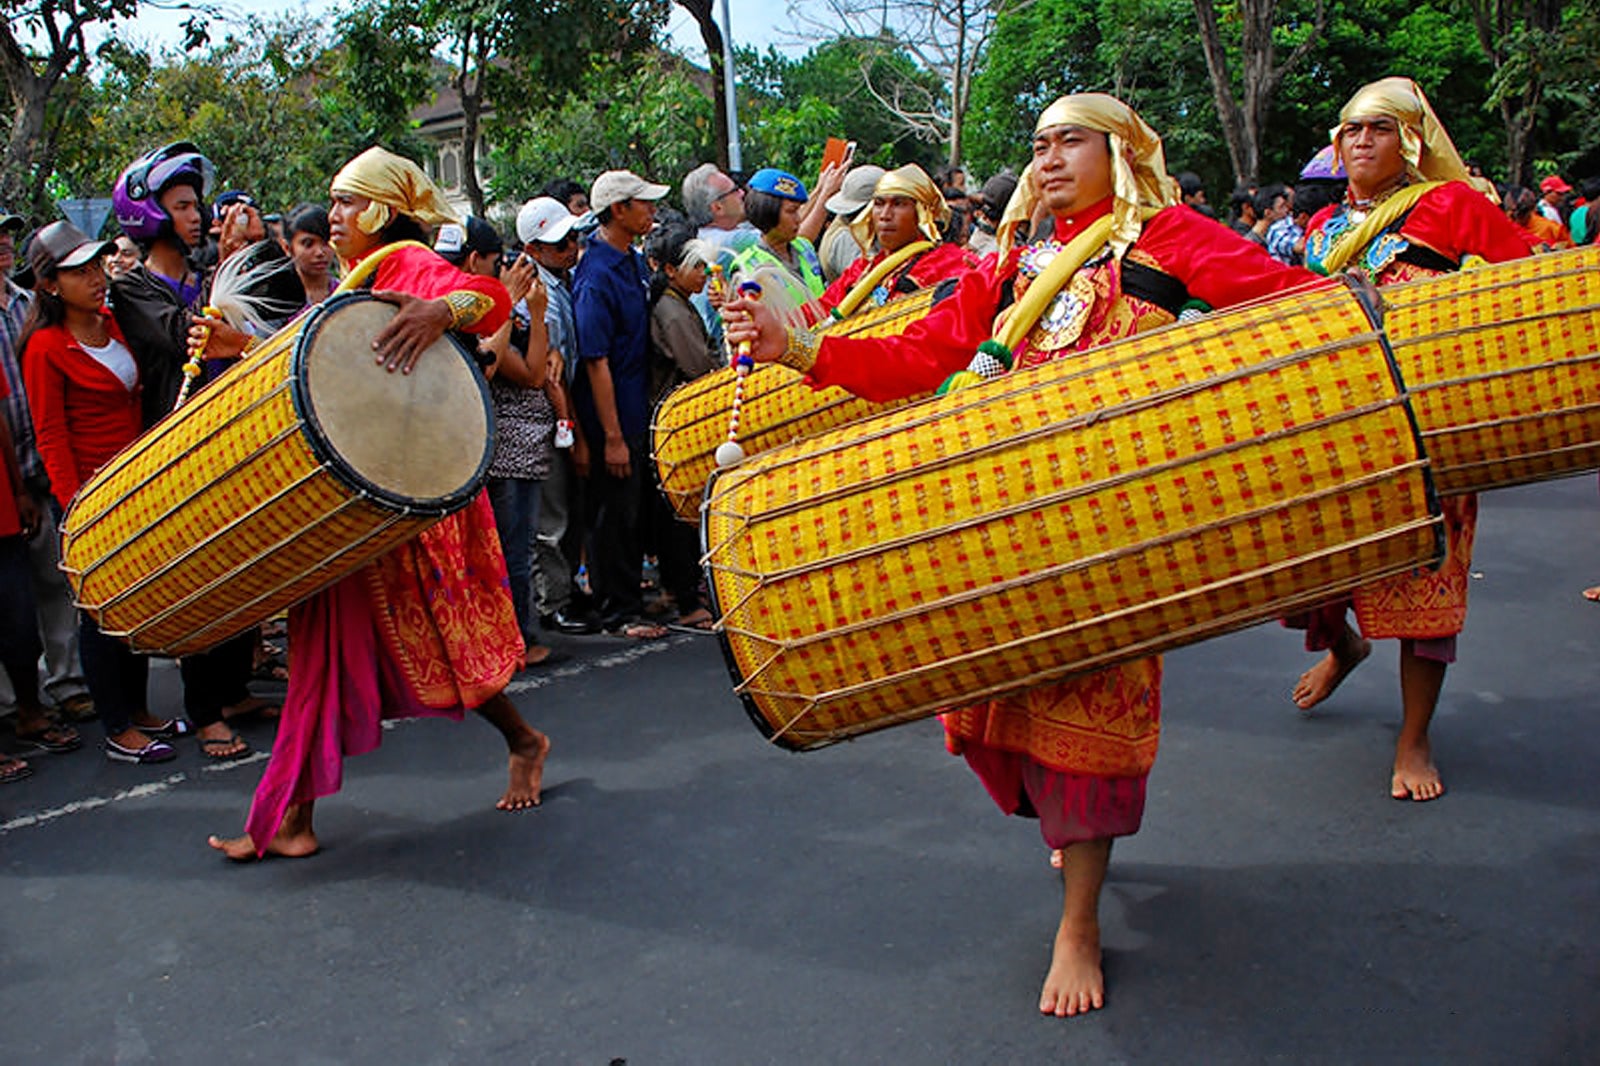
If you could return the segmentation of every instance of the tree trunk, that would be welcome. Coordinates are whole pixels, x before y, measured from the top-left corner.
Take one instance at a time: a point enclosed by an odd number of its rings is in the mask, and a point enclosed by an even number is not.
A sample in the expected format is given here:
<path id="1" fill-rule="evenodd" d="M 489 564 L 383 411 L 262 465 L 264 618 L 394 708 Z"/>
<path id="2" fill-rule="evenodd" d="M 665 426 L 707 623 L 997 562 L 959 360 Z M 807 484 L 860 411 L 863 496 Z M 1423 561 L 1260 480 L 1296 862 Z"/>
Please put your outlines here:
<path id="1" fill-rule="evenodd" d="M 49 50 L 41 68 L 24 50 L 14 34 L 14 23 L 0 29 L 0 61 L 12 104 L 12 121 L 0 170 L 0 204 L 13 211 L 41 207 L 44 184 L 48 176 L 49 157 L 43 145 L 47 104 L 52 92 L 64 77 L 81 73 L 88 63 L 81 29 L 88 16 L 74 12 L 65 27 L 57 26 L 51 16 L 44 24 L 43 30 Z"/>
<path id="2" fill-rule="evenodd" d="M 1215 104 L 1236 179 L 1240 183 L 1254 179 L 1246 162 L 1247 135 L 1243 114 L 1233 96 L 1230 75 L 1215 9 L 1210 0 L 1193 0 Z"/>
<path id="3" fill-rule="evenodd" d="M 1253 186 L 1260 180 L 1261 146 L 1270 100 L 1286 75 L 1316 44 L 1326 26 L 1326 0 L 1318 0 L 1313 29 L 1280 66 L 1275 64 L 1274 26 L 1277 0 L 1239 0 L 1239 15 L 1242 23 L 1241 50 L 1243 63 L 1242 102 L 1235 100 L 1215 8 L 1210 0 L 1193 0 L 1216 105 L 1238 183 Z"/>
<path id="4" fill-rule="evenodd" d="M 714 85 L 712 90 L 715 140 L 718 166 L 726 173 L 730 168 L 730 132 L 738 118 L 729 112 L 733 102 L 727 99 L 725 91 L 724 40 L 721 30 L 716 21 L 713 8 L 716 0 L 677 0 L 678 4 L 690 13 L 696 22 L 708 56 L 708 64 Z"/>
<path id="5" fill-rule="evenodd" d="M 1468 4 L 1481 49 L 1490 62 L 1497 82 L 1512 59 L 1511 44 L 1519 38 L 1514 32 L 1521 21 L 1527 30 L 1543 34 L 1553 33 L 1561 26 L 1563 3 L 1559 0 L 1470 0 Z M 1527 81 L 1514 93 L 1505 85 L 1497 86 L 1498 106 L 1506 134 L 1508 179 L 1515 184 L 1529 184 L 1532 178 L 1533 135 L 1544 86 L 1538 62 L 1529 62 L 1525 65 Z"/>
<path id="6" fill-rule="evenodd" d="M 480 218 L 485 217 L 485 198 L 477 176 L 477 150 L 483 101 L 483 83 L 489 48 L 481 31 L 475 35 L 470 27 L 462 33 L 461 67 L 455 80 L 463 116 L 463 139 L 461 157 L 462 183 L 474 215 Z"/>

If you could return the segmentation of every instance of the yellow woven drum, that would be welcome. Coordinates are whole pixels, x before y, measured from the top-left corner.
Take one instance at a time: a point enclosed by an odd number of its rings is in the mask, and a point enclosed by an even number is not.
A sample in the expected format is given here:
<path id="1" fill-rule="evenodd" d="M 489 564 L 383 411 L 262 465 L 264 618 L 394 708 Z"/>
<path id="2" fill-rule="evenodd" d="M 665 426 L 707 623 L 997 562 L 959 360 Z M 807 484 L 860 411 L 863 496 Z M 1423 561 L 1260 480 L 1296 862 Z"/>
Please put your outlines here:
<path id="1" fill-rule="evenodd" d="M 492 414 L 484 381 L 460 346 L 445 338 L 423 353 L 411 374 L 388 373 L 372 358 L 371 341 L 396 310 L 363 294 L 338 296 L 276 336 L 113 459 L 80 489 L 62 525 L 63 565 L 79 602 L 106 632 L 125 638 L 138 650 L 180 655 L 205 649 L 269 618 L 408 539 L 474 498 L 491 456 Z"/>
<path id="2" fill-rule="evenodd" d="M 1569 475 L 1600 467 L 1600 247 L 1589 247 L 1519 260 L 1384 289 L 1385 326 L 1417 416 L 1439 491 L 1446 496 Z"/>
<path id="3" fill-rule="evenodd" d="M 716 468 L 714 452 L 727 438 L 735 381 L 734 369 L 724 368 L 700 377 L 665 396 L 658 407 L 652 426 L 652 448 L 661 487 L 679 518 L 697 523 L 706 485 Z M 835 387 L 816 391 L 803 383 L 800 373 L 769 363 L 752 369 L 746 379 L 741 409 L 739 441 L 747 456 L 854 421 L 868 414 L 900 405 L 872 403 Z M 927 288 L 826 326 L 824 333 L 837 336 L 894 336 L 928 313 L 935 289 Z"/>
<path id="4" fill-rule="evenodd" d="M 1382 342 L 1358 298 L 1341 287 L 1167 328 L 884 414 L 758 456 L 717 476 L 707 492 L 703 524 L 708 570 L 735 684 L 757 726 L 778 745 L 804 750 L 1285 615 L 1377 578 L 1436 561 L 1442 552 L 1441 526 L 1413 423 Z"/>

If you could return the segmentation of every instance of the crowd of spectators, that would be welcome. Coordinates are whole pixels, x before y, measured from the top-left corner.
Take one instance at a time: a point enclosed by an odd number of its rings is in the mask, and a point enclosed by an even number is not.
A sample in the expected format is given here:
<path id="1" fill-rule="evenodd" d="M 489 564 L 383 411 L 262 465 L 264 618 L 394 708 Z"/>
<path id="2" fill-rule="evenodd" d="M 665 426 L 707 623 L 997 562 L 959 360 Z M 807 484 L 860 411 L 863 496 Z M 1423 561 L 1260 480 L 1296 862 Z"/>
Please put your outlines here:
<path id="1" fill-rule="evenodd" d="M 531 671 L 562 660 L 542 634 L 659 639 L 673 626 L 702 632 L 713 622 L 699 573 L 695 530 L 674 518 L 654 483 L 648 436 L 653 409 L 671 389 L 728 363 L 708 274 L 765 271 L 800 313 L 815 309 L 828 286 L 879 250 L 852 223 L 870 209 L 885 168 L 831 165 L 811 184 L 774 167 L 736 175 L 706 162 L 669 187 L 624 170 L 552 181 L 496 225 L 476 216 L 431 234 L 434 250 L 465 272 L 500 278 L 516 306 L 511 323 L 480 347 L 498 428 L 488 484 Z M 327 299 L 339 282 L 326 208 L 311 203 L 269 214 L 244 190 L 210 196 L 211 168 L 198 148 L 180 143 L 136 160 L 118 186 L 115 239 L 98 241 L 63 223 L 0 212 L 0 385 L 8 491 L 0 494 L 0 708 L 11 707 L 14 742 L 0 758 L 0 783 L 30 774 L 27 756 L 81 747 L 78 726 L 99 717 L 109 758 L 149 764 L 174 758 L 173 739 L 193 734 L 209 758 L 234 759 L 251 750 L 229 722 L 275 709 L 244 687 L 253 676 L 283 680 L 279 650 L 256 631 L 183 661 L 184 713 L 155 714 L 147 704 L 147 661 L 76 614 L 57 564 L 57 527 L 75 489 L 95 466 L 174 408 L 191 315 L 201 308 L 218 264 L 247 248 L 262 248 L 291 264 L 289 289 L 274 293 L 288 318 Z M 1300 264 L 1310 218 L 1344 194 L 1340 178 L 1322 175 L 1237 189 L 1229 196 L 1227 224 L 1284 263 Z M 1501 185 L 1503 210 L 1547 249 L 1594 242 L 1597 177 L 1575 188 L 1552 174 L 1535 190 Z M 1019 180 L 1007 170 L 970 189 L 962 167 L 944 167 L 931 176 L 944 201 L 942 238 L 973 261 L 996 250 L 995 233 Z M 1216 218 L 1202 179 L 1187 172 L 1176 175 L 1184 204 Z"/>

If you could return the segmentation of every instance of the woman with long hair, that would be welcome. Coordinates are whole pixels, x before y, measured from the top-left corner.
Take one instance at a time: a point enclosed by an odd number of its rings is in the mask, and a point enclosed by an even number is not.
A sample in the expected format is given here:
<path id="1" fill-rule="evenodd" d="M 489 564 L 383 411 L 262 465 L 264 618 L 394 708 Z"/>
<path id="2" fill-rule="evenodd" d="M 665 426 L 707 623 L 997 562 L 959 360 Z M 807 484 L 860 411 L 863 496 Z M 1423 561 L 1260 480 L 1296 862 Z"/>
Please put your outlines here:
<path id="1" fill-rule="evenodd" d="M 38 445 L 56 502 L 64 510 L 85 480 L 140 433 L 142 384 L 138 366 L 105 302 L 107 281 L 101 260 L 115 245 L 92 240 L 68 222 L 59 221 L 38 231 L 29 256 L 36 278 L 36 298 L 22 339 L 24 376 Z M 80 652 L 87 683 L 105 729 L 107 758 L 140 765 L 172 760 L 176 751 L 162 739 L 180 734 L 179 720 L 161 721 L 150 715 L 147 706 L 148 660 L 117 639 L 103 634 L 87 613 L 80 619 Z"/>

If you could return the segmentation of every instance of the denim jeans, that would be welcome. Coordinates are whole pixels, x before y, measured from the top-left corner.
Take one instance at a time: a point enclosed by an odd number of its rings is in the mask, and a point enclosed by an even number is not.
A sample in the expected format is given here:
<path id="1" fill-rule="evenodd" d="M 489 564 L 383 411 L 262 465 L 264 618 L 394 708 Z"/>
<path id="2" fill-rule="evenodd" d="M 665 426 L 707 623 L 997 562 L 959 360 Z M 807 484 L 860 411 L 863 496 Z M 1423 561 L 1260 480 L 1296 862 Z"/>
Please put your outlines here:
<path id="1" fill-rule="evenodd" d="M 541 481 L 521 478 L 490 478 L 487 488 L 505 558 L 517 622 L 525 640 L 532 642 L 535 632 L 533 620 L 530 616 L 533 540 L 537 525 L 541 494 Z"/>

